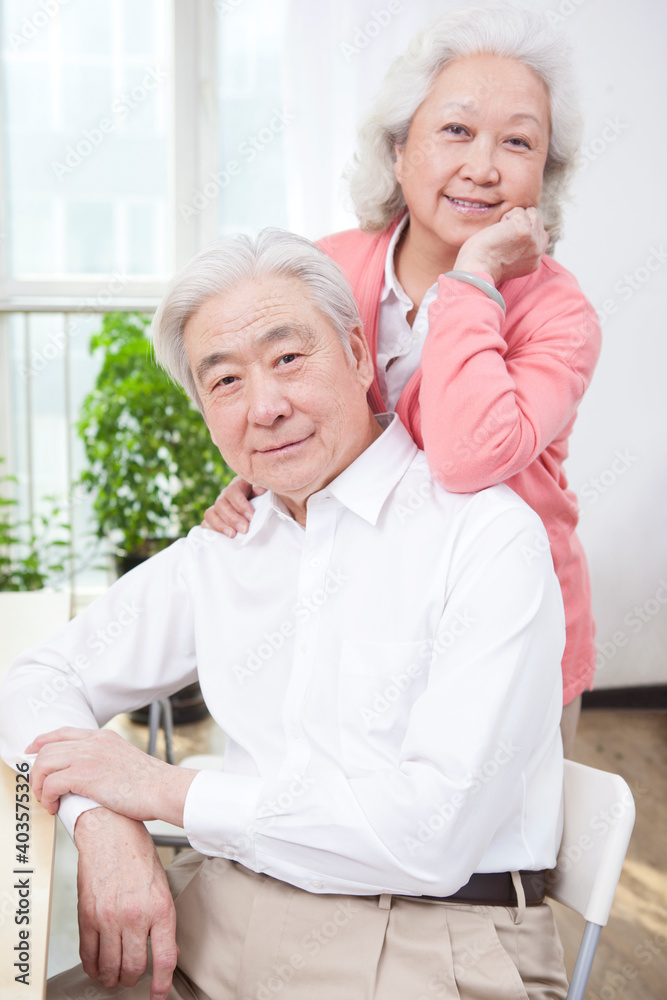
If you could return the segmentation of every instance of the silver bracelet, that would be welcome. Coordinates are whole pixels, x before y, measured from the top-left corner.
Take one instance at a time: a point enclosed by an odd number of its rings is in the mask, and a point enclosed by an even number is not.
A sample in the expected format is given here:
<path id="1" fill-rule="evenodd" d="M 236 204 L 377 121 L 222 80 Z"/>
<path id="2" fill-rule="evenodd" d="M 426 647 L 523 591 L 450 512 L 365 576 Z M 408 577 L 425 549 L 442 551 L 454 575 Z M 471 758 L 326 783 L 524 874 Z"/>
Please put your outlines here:
<path id="1" fill-rule="evenodd" d="M 450 277 L 471 285 L 482 291 L 502 308 L 504 315 L 506 312 L 506 307 L 502 296 L 496 287 L 486 280 L 478 275 L 467 271 L 453 270 L 445 274 L 445 277 Z"/>

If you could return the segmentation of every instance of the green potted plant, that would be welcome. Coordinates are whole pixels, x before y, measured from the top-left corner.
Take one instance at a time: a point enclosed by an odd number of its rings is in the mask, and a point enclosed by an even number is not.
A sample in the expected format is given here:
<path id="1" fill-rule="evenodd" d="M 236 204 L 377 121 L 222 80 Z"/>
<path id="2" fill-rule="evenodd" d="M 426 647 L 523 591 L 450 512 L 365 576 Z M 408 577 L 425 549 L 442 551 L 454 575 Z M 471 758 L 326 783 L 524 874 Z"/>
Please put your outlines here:
<path id="1" fill-rule="evenodd" d="M 99 538 L 109 538 L 119 555 L 139 561 L 183 535 L 200 522 L 206 509 L 233 475 L 211 440 L 202 416 L 185 394 L 152 359 L 148 330 L 150 318 L 139 313 L 108 313 L 100 330 L 91 337 L 91 353 L 102 352 L 102 364 L 93 389 L 83 402 L 77 427 L 89 464 L 80 481 L 95 494 L 93 505 Z"/>
<path id="2" fill-rule="evenodd" d="M 53 498 L 46 498 L 50 504 L 45 513 L 37 515 L 31 520 L 19 520 L 17 516 L 18 504 L 15 499 L 0 494 L 0 633 L 2 640 L 0 647 L 0 676 L 19 653 L 56 632 L 66 624 L 70 610 L 70 591 L 64 584 L 69 560 L 69 525 L 65 522 L 63 512 Z M 14 477 L 0 475 L 0 488 L 6 493 L 7 484 L 16 482 Z"/>
<path id="3" fill-rule="evenodd" d="M 202 417 L 186 395 L 152 359 L 148 330 L 151 318 L 140 313 L 107 313 L 99 331 L 93 334 L 90 344 L 91 353 L 101 352 L 102 364 L 93 389 L 83 402 L 77 429 L 83 442 L 89 465 L 80 478 L 84 486 L 95 493 L 93 504 L 98 537 L 109 539 L 117 557 L 119 572 L 123 572 L 185 534 L 202 520 L 205 511 L 233 476 L 211 439 Z M 174 715 L 178 720 L 178 704 L 174 695 Z"/>

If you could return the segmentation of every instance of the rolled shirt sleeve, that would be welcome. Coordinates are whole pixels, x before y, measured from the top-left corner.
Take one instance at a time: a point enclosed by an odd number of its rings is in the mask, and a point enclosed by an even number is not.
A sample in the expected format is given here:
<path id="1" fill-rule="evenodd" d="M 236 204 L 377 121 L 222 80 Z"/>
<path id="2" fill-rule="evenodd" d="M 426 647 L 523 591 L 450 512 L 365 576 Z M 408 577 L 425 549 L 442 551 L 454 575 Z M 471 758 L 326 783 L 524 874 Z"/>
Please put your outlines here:
<path id="1" fill-rule="evenodd" d="M 53 640 L 28 650 L 14 661 L 2 686 L 0 697 L 0 755 L 12 766 L 26 757 L 23 751 L 36 736 L 66 726 L 94 729 L 104 725 L 118 713 L 135 709 L 173 693 L 196 679 L 193 634 L 193 619 L 188 589 L 180 569 L 180 550 L 189 543 L 185 538 L 124 576 L 64 628 Z M 63 795 L 58 813 L 71 836 L 80 813 L 99 804 L 86 797 L 71 794 Z"/>

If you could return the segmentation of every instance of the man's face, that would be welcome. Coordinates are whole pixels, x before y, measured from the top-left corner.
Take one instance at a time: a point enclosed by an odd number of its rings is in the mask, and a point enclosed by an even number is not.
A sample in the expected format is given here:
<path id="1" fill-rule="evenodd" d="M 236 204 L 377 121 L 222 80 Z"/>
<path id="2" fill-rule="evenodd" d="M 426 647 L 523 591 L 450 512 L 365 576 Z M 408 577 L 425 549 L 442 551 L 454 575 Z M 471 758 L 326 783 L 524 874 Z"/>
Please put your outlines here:
<path id="1" fill-rule="evenodd" d="M 223 296 L 211 298 L 188 320 L 184 335 L 185 348 L 211 435 L 227 463 L 241 476 L 254 485 L 270 488 L 288 502 L 304 503 L 308 496 L 324 487 L 366 448 L 378 429 L 366 402 L 366 391 L 372 379 L 372 367 L 366 342 L 358 329 L 350 336 L 351 356 L 344 347 L 329 319 L 312 304 L 301 281 L 276 276 L 254 280 Z"/>

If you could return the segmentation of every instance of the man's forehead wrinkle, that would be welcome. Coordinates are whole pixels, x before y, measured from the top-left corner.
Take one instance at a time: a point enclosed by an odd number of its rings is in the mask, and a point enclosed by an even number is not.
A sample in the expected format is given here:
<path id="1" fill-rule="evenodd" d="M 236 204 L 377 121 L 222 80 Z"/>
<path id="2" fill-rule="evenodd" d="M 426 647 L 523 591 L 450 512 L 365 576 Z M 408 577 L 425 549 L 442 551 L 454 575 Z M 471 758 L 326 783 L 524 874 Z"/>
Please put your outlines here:
<path id="1" fill-rule="evenodd" d="M 284 296 L 277 295 L 271 296 L 263 294 L 260 299 L 238 303 L 237 307 L 233 312 L 225 311 L 224 319 L 219 319 L 219 325 L 222 330 L 231 330 L 242 332 L 247 329 L 270 323 L 274 326 L 288 326 L 294 309 L 293 303 L 286 301 Z"/>

